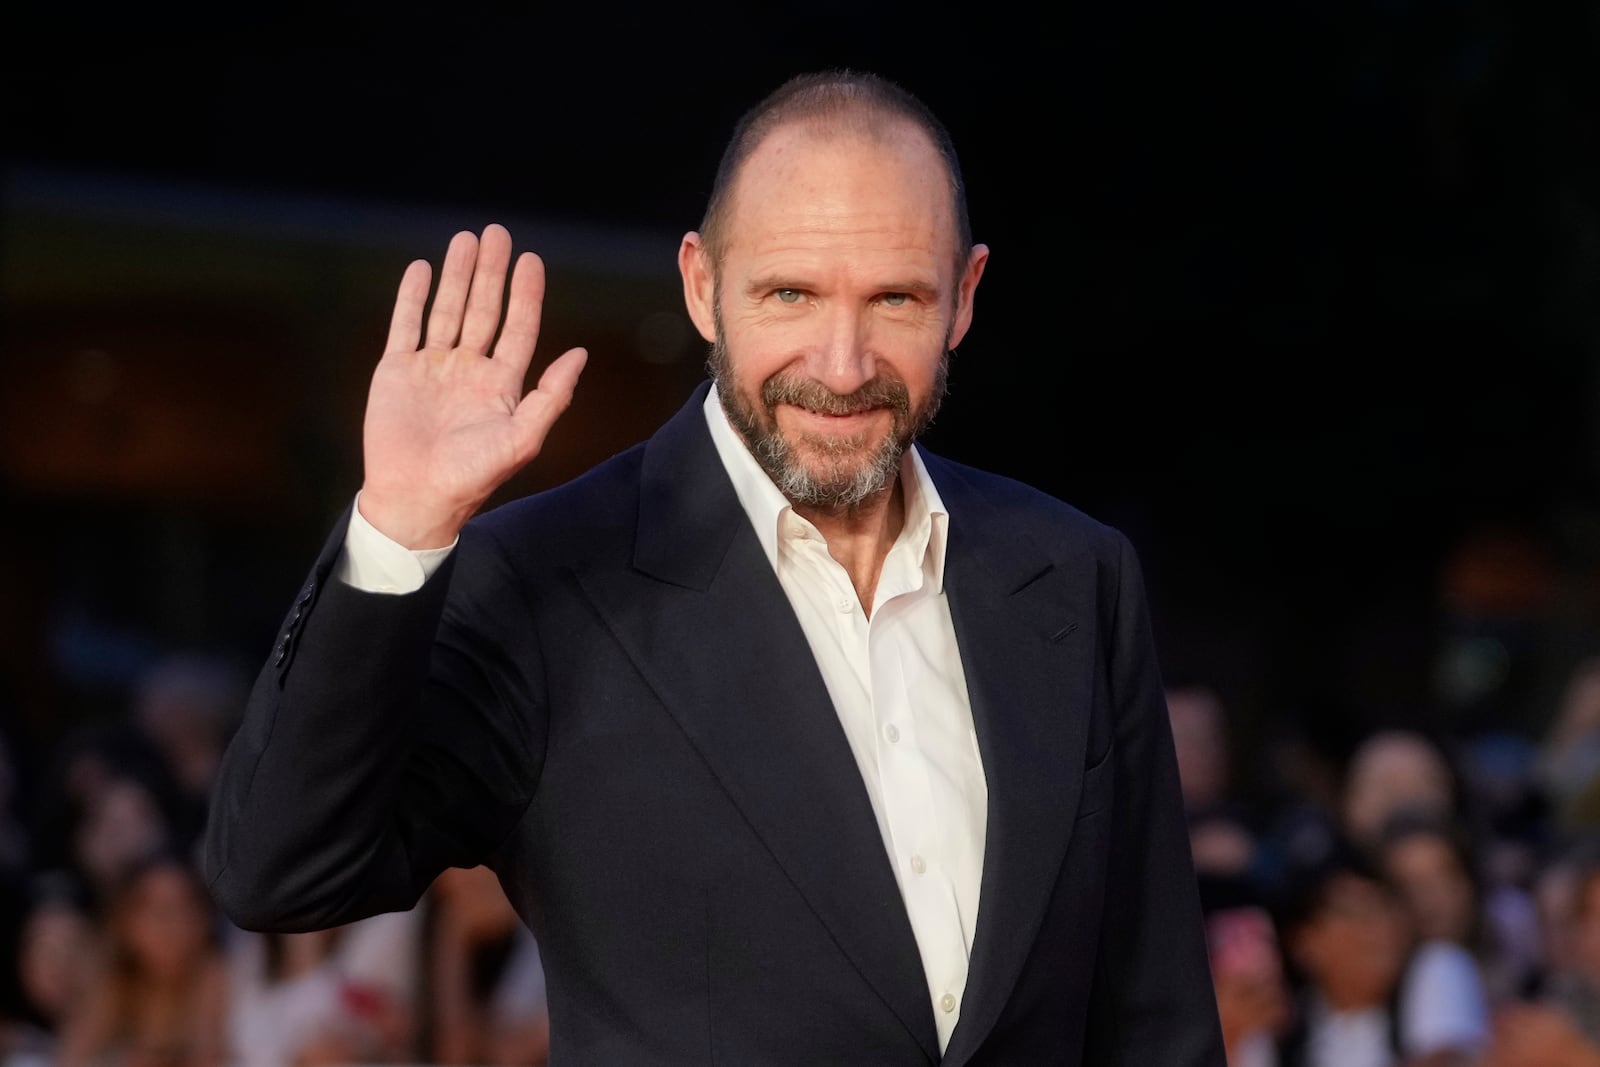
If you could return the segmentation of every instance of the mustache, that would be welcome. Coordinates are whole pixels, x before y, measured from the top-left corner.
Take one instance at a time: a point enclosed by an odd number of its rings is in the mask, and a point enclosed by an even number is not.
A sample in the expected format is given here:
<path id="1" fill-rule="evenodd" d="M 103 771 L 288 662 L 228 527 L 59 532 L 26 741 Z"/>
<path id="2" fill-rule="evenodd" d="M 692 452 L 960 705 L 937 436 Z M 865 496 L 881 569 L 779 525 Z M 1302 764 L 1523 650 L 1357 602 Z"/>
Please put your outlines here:
<path id="1" fill-rule="evenodd" d="M 877 409 L 890 409 L 902 417 L 910 411 L 909 393 L 904 383 L 896 377 L 876 376 L 848 394 L 837 394 L 817 381 L 796 375 L 780 373 L 768 379 L 762 385 L 760 395 L 763 406 L 769 414 L 781 403 L 832 416 L 844 416 Z"/>

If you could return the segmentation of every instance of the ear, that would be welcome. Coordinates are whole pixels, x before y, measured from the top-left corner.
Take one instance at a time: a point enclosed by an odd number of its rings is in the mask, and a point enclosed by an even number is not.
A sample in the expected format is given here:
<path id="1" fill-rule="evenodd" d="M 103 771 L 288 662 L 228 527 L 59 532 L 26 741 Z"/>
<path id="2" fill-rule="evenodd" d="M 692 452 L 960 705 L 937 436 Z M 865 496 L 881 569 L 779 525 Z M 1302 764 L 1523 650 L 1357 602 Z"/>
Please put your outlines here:
<path id="1" fill-rule="evenodd" d="M 698 331 L 707 342 L 716 342 L 714 303 L 715 298 L 714 269 L 700 233 L 691 231 L 686 233 L 680 246 L 678 262 L 683 283 L 687 311 Z"/>
<path id="2" fill-rule="evenodd" d="M 971 250 L 964 270 L 958 282 L 956 293 L 956 306 L 951 328 L 949 347 L 957 348 L 972 322 L 975 291 L 982 276 L 989 256 L 987 245 L 977 244 Z"/>

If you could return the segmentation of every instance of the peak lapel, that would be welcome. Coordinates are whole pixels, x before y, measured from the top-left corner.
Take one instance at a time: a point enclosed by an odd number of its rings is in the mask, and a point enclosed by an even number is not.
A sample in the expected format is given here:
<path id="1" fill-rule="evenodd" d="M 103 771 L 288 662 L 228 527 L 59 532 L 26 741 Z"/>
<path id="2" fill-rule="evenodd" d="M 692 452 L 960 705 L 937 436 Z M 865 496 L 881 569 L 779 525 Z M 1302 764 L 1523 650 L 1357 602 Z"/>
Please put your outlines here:
<path id="1" fill-rule="evenodd" d="M 964 669 L 988 787 L 988 815 L 978 917 L 961 1017 L 942 1062 L 965 1063 L 991 1031 L 1012 992 L 1040 926 L 1063 861 L 1078 806 L 1088 733 L 1094 641 L 1093 571 L 1087 558 L 1057 552 L 1058 563 L 1033 544 L 969 475 L 923 453 L 951 517 L 945 586 Z"/>
<path id="2" fill-rule="evenodd" d="M 845 954 L 930 1058 L 938 1059 L 937 1041 L 918 951 L 863 782 L 803 631 L 722 468 L 700 410 L 705 387 L 648 443 L 643 460 L 639 522 L 633 571 L 584 570 L 576 577 L 662 704 L 695 746 L 710 770 Z"/>

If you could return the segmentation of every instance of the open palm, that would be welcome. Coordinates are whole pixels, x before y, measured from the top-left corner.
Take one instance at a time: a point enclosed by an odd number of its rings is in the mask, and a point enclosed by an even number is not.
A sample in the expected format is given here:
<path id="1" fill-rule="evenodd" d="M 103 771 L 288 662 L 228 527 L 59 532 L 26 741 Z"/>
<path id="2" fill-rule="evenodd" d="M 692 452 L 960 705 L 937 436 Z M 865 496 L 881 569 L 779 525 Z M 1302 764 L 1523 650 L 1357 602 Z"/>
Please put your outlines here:
<path id="1" fill-rule="evenodd" d="M 456 234 L 448 247 L 424 335 L 423 320 L 432 273 L 427 261 L 411 262 L 400 283 L 385 352 L 372 377 L 363 431 L 364 477 L 360 503 L 362 515 L 386 536 L 412 549 L 448 546 L 467 520 L 500 485 L 538 454 L 553 423 L 568 406 L 587 355 L 582 348 L 569 350 L 549 365 L 533 391 L 524 394 L 524 382 L 539 333 L 545 274 L 540 257 L 525 251 L 516 260 L 502 322 L 502 301 L 511 254 L 511 238 L 503 226 L 489 225 L 480 238 L 468 231 Z"/>

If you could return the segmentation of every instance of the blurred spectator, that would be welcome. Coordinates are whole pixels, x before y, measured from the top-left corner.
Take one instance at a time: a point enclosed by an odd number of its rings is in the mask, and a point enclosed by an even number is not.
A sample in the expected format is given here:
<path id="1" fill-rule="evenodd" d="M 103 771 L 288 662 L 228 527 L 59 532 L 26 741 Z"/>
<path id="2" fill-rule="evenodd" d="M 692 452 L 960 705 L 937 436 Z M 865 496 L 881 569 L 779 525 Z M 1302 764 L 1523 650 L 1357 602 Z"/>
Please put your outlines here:
<path id="1" fill-rule="evenodd" d="M 514 934 L 515 940 L 507 963 L 493 990 L 488 1007 L 490 1041 L 487 1061 L 497 1067 L 540 1067 L 547 1063 L 549 1051 L 549 1028 L 543 967 L 537 941 L 525 924 L 519 923 Z"/>
<path id="2" fill-rule="evenodd" d="M 37 879 L 21 920 L 21 932 L 15 962 L 23 1002 L 17 1015 L 0 1022 L 0 1063 L 7 1067 L 44 1067 L 54 1062 L 61 1031 L 69 1011 L 83 999 L 98 964 L 99 946 L 82 890 L 65 872 L 52 872 Z"/>
<path id="3" fill-rule="evenodd" d="M 1472 841 L 1458 822 L 1406 812 L 1386 825 L 1377 852 L 1384 876 L 1398 889 L 1419 940 L 1456 944 L 1470 953 L 1479 966 L 1486 993 L 1494 1006 L 1522 997 L 1533 982 L 1538 963 L 1536 931 L 1524 928 L 1525 916 L 1533 914 L 1531 898 L 1512 905 L 1511 896 L 1524 896 L 1521 890 L 1507 884 L 1496 888 L 1494 909 L 1483 884 Z"/>
<path id="4" fill-rule="evenodd" d="M 1230 738 L 1225 710 L 1220 696 L 1212 687 L 1197 683 L 1170 686 L 1166 692 L 1166 700 L 1176 751 L 1180 780 L 1185 806 L 1192 811 L 1211 809 L 1232 797 Z"/>
<path id="5" fill-rule="evenodd" d="M 180 854 L 162 853 L 137 866 L 111 899 L 105 929 L 106 948 L 102 965 L 83 1001 L 70 1012 L 64 1031 L 57 1067 L 217 1067 L 229 1061 L 226 1039 L 227 974 L 216 940 L 216 919 L 212 904 L 195 870 Z"/>
<path id="6" fill-rule="evenodd" d="M 1268 1067 L 1275 1062 L 1277 1042 L 1283 1037 L 1291 1018 L 1291 997 L 1275 921 L 1259 888 L 1247 878 L 1200 875 L 1200 883 L 1209 958 L 1229 1067 Z"/>
<path id="7" fill-rule="evenodd" d="M 1479 883 L 1480 909 L 1489 956 L 1486 960 L 1491 994 L 1497 1003 L 1530 993 L 1538 984 L 1545 961 L 1535 889 L 1542 856 L 1557 839 L 1549 818 L 1549 809 L 1535 779 L 1536 746 L 1531 739 L 1503 732 L 1491 732 L 1474 737 L 1463 749 L 1463 776 L 1470 810 L 1469 837 Z"/>
<path id="8" fill-rule="evenodd" d="M 1563 932 L 1554 938 L 1565 943 L 1570 955 L 1558 956 L 1542 995 L 1506 1007 L 1496 1016 L 1493 1040 L 1481 1067 L 1600 1067 L 1600 862 L 1590 855 L 1550 866 L 1545 902 L 1556 929 Z"/>
<path id="9" fill-rule="evenodd" d="M 1279 723 L 1264 747 L 1261 774 L 1263 789 L 1259 819 L 1263 828 L 1257 838 L 1256 868 L 1262 888 L 1275 894 L 1282 891 L 1290 872 L 1307 869 L 1324 860 L 1339 841 L 1340 773 L 1336 761 L 1301 731 Z"/>
<path id="10" fill-rule="evenodd" d="M 1600 1043 L 1600 860 L 1586 854 L 1574 869 L 1570 905 L 1571 954 L 1567 966 L 1553 973 L 1541 999 L 1564 1010 L 1584 1036 L 1590 1041 Z"/>
<path id="11" fill-rule="evenodd" d="M 1565 1013 L 1542 1004 L 1518 1003 L 1503 1008 L 1497 1015 L 1491 1040 L 1483 1055 L 1473 1067 L 1600 1067 L 1600 1049 L 1587 1039 Z"/>
<path id="12" fill-rule="evenodd" d="M 1484 949 L 1480 892 L 1469 844 L 1454 822 L 1436 816 L 1407 812 L 1392 820 L 1383 828 L 1376 851 L 1386 877 L 1398 888 L 1418 937 L 1451 941 L 1478 953 Z"/>
<path id="13" fill-rule="evenodd" d="M 72 836 L 74 867 L 87 882 L 97 903 L 106 904 L 133 871 L 151 857 L 176 846 L 171 829 L 154 794 L 144 783 L 133 777 L 114 772 L 84 797 L 82 810 Z"/>
<path id="14" fill-rule="evenodd" d="M 332 930 L 293 934 L 270 934 L 233 930 L 226 944 L 230 974 L 229 1037 L 233 1067 L 308 1067 L 313 1064 L 386 1063 L 418 1060 L 418 975 L 421 947 L 417 912 L 382 913 Z"/>
<path id="15" fill-rule="evenodd" d="M 1555 818 L 1562 829 L 1574 832 L 1600 827 L 1600 654 L 1581 660 L 1568 676 L 1555 717 L 1542 738 L 1538 756 L 1537 777 L 1555 810 Z"/>
<path id="16" fill-rule="evenodd" d="M 1578 966 L 1578 890 L 1585 864 L 1578 850 L 1569 849 L 1546 858 L 1537 875 L 1533 891 L 1540 929 L 1540 973 L 1529 994 L 1537 997 L 1563 982 Z"/>
<path id="17" fill-rule="evenodd" d="M 1357 847 L 1370 851 L 1377 849 L 1385 826 L 1395 817 L 1406 814 L 1452 820 L 1462 815 L 1455 769 L 1441 747 L 1422 733 L 1406 729 L 1385 729 L 1368 736 L 1357 746 L 1348 764 L 1341 795 L 1341 829 L 1344 836 Z"/>
<path id="18" fill-rule="evenodd" d="M 1256 879 L 1259 854 L 1257 834 L 1243 813 L 1229 807 L 1193 813 L 1189 821 L 1190 845 L 1197 873 L 1222 877 L 1235 876 Z"/>
<path id="19" fill-rule="evenodd" d="M 38 870 L 66 869 L 81 877 L 89 891 L 91 908 L 101 909 L 129 866 L 158 849 L 175 846 L 175 792 L 163 757 L 142 734 L 120 723 L 87 728 L 67 738 L 58 749 L 51 772 L 45 776 L 36 816 L 34 863 Z"/>
<path id="20" fill-rule="evenodd" d="M 542 971 L 535 942 L 514 911 L 492 869 L 482 866 L 470 869 L 448 868 L 430 888 L 431 928 L 432 1060 L 442 1064 L 490 1064 L 496 1067 L 536 1067 L 545 1063 L 548 1055 L 548 1028 Z"/>
<path id="21" fill-rule="evenodd" d="M 1295 872 L 1281 903 L 1279 926 L 1292 968 L 1296 1002 L 1295 1016 L 1278 1048 L 1279 1067 L 1438 1067 L 1470 1063 L 1486 1044 L 1489 1033 L 1488 1005 L 1474 960 L 1456 944 L 1417 940 L 1400 897 L 1372 865 L 1365 851 L 1343 843 L 1331 855 L 1311 869 Z"/>
<path id="22" fill-rule="evenodd" d="M 1198 872 L 1219 877 L 1256 877 L 1257 832 L 1233 782 L 1230 730 L 1225 707 L 1217 690 L 1201 682 L 1169 685 L 1165 696 L 1177 754 L 1180 782 L 1189 822 L 1191 851 Z"/>
<path id="23" fill-rule="evenodd" d="M 248 693 L 248 679 L 235 664 L 215 655 L 179 654 L 159 660 L 139 680 L 132 702 L 132 721 L 161 754 L 176 788 L 179 807 L 175 829 L 184 843 L 195 840 L 203 826 L 210 789 L 225 745 L 234 728 Z"/>

